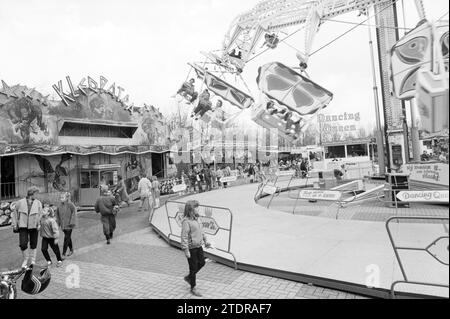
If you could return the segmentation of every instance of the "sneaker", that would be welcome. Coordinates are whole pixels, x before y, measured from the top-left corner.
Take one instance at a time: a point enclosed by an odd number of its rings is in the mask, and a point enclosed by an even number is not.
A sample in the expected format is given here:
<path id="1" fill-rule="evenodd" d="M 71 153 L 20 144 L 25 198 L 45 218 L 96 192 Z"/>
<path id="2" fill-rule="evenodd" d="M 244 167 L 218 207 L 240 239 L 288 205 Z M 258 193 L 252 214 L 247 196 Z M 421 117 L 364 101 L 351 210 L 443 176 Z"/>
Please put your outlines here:
<path id="1" fill-rule="evenodd" d="M 109 239 L 107 241 L 107 245 L 110 245 L 111 243 Z"/>
<path id="2" fill-rule="evenodd" d="M 58 261 L 57 263 L 57 267 L 61 267 L 63 262 L 62 261 Z"/>
<path id="3" fill-rule="evenodd" d="M 202 294 L 199 293 L 196 288 L 192 288 L 194 289 L 191 289 L 191 292 L 194 296 L 198 297 L 202 297 Z"/>
<path id="4" fill-rule="evenodd" d="M 47 261 L 47 266 L 51 266 L 52 265 L 52 261 Z"/>
<path id="5" fill-rule="evenodd" d="M 63 255 L 63 257 L 69 257 L 73 255 L 73 251 L 74 250 L 70 251 L 66 254 L 68 255 Z"/>

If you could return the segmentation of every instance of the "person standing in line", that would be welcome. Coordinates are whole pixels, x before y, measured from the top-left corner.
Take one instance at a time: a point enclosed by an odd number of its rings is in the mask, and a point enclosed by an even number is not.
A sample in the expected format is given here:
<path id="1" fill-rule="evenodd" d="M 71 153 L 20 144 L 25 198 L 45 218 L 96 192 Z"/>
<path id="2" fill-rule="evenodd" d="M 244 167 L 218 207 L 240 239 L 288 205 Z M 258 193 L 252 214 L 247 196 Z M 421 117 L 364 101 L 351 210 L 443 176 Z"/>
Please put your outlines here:
<path id="1" fill-rule="evenodd" d="M 157 177 L 156 176 L 152 176 L 152 184 L 154 200 L 154 208 L 159 208 L 160 206 L 160 198 L 161 194 L 160 189 L 160 184 Z"/>
<path id="2" fill-rule="evenodd" d="M 223 176 L 223 172 L 221 168 L 220 167 L 220 166 L 217 168 L 216 175 L 217 180 L 218 188 L 222 188 L 223 184 L 222 185 L 221 179 Z"/>
<path id="3" fill-rule="evenodd" d="M 250 182 L 251 183 L 255 182 L 254 181 L 255 170 L 254 169 L 252 164 L 251 163 L 248 169 L 248 174 Z"/>
<path id="4" fill-rule="evenodd" d="M 139 210 L 140 212 L 147 201 L 147 207 L 150 212 L 151 208 L 150 198 L 152 194 L 151 189 L 152 191 L 152 185 L 148 178 L 147 178 L 145 173 L 141 173 L 141 178 L 138 184 L 138 191 L 140 195 L 140 197 Z"/>
<path id="5" fill-rule="evenodd" d="M 182 223 L 181 242 L 181 246 L 188 261 L 189 269 L 189 274 L 183 278 L 191 286 L 191 293 L 196 296 L 200 297 L 202 296 L 196 289 L 196 274 L 204 267 L 205 263 L 204 251 L 202 247 L 204 244 L 206 248 L 212 247 L 203 231 L 202 225 L 199 221 L 199 201 L 187 201 L 184 212 L 184 219 Z"/>
<path id="6" fill-rule="evenodd" d="M 198 184 L 197 180 L 197 176 L 194 170 L 191 170 L 190 172 L 189 179 L 190 177 L 190 182 L 192 190 L 192 192 L 196 193 L 197 186 Z"/>
<path id="7" fill-rule="evenodd" d="M 115 189 L 115 192 L 119 195 L 120 199 L 120 203 L 118 204 L 121 204 L 121 202 L 125 202 L 130 208 L 130 200 L 129 196 L 127 192 L 125 183 L 121 175 L 118 175 L 118 181 L 117 185 Z"/>
<path id="8" fill-rule="evenodd" d="M 197 172 L 197 179 L 199 187 L 199 193 L 203 193 L 205 191 L 204 176 L 203 169 L 198 169 Z"/>
<path id="9" fill-rule="evenodd" d="M 61 267 L 63 259 L 62 259 L 58 243 L 59 235 L 60 234 L 58 225 L 56 221 L 54 212 L 48 207 L 44 206 L 43 213 L 40 223 L 40 231 L 42 239 L 41 248 L 42 253 L 47 262 L 48 267 L 53 263 L 48 252 L 48 246 L 50 245 L 57 259 L 57 267 Z"/>
<path id="10" fill-rule="evenodd" d="M 96 213 L 101 213 L 101 220 L 103 227 L 103 232 L 107 241 L 108 246 L 112 238 L 113 238 L 113 234 L 116 228 L 116 216 L 119 209 L 119 204 L 114 197 L 111 192 L 107 188 L 103 188 L 101 197 L 96 201 L 95 205 L 95 209 Z"/>
<path id="11" fill-rule="evenodd" d="M 29 260 L 31 265 L 34 265 L 36 261 L 36 257 L 38 241 L 38 232 L 40 228 L 40 221 L 43 211 L 42 203 L 35 197 L 39 191 L 37 187 L 31 187 L 27 192 L 27 196 L 17 202 L 16 206 L 12 214 L 12 225 L 14 233 L 19 233 L 19 244 L 23 257 L 22 268 L 27 268 Z M 28 245 L 30 249 L 28 252 Z"/>
<path id="12" fill-rule="evenodd" d="M 74 252 L 72 240 L 71 236 L 73 231 L 77 224 L 77 209 L 75 205 L 70 201 L 70 193 L 63 193 L 60 198 L 60 202 L 57 207 L 56 212 L 56 221 L 63 231 L 64 235 L 63 249 L 62 253 L 63 257 L 66 257 L 67 248 L 70 250 L 67 256 L 71 256 Z"/>
<path id="13" fill-rule="evenodd" d="M 211 187 L 212 189 L 216 189 L 217 187 L 217 176 L 216 171 L 212 168 L 210 169 L 211 181 Z"/>
<path id="14" fill-rule="evenodd" d="M 183 171 L 181 177 L 182 184 L 186 185 L 186 193 L 189 193 L 190 191 L 190 180 L 188 176 L 185 171 Z"/>
<path id="15" fill-rule="evenodd" d="M 207 165 L 203 172 L 203 174 L 206 186 L 206 190 L 207 192 L 212 190 L 212 182 L 211 171 L 209 167 Z"/>

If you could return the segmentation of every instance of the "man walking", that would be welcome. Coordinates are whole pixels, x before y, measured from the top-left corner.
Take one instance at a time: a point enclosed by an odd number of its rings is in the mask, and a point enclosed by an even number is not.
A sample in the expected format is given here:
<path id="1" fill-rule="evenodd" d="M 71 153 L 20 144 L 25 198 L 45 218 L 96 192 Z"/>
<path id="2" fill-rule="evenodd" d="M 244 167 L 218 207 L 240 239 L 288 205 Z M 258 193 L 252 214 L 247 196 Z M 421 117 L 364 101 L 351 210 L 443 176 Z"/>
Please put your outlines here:
<path id="1" fill-rule="evenodd" d="M 151 204 L 150 200 L 152 193 L 152 184 L 148 178 L 147 178 L 145 173 L 141 173 L 141 178 L 138 185 L 138 191 L 140 195 L 139 211 L 141 211 L 146 202 L 148 203 L 148 209 L 150 212 L 151 208 Z"/>
<path id="2" fill-rule="evenodd" d="M 112 192 L 105 188 L 102 188 L 102 196 L 96 201 L 95 205 L 95 209 L 96 213 L 101 213 L 101 220 L 103 227 L 103 232 L 107 241 L 108 246 L 113 237 L 113 233 L 116 228 L 116 220 L 115 218 L 119 208 L 119 203 L 117 203 L 116 199 L 112 196 Z"/>

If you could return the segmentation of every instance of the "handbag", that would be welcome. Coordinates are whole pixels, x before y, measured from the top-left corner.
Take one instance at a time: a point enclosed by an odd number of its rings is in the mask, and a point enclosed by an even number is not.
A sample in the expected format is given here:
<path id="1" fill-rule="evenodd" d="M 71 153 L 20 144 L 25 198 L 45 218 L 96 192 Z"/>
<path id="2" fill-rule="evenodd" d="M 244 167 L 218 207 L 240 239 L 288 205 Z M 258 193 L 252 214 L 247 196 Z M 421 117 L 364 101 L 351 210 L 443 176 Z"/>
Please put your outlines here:
<path id="1" fill-rule="evenodd" d="M 19 228 L 20 214 L 17 210 L 16 212 L 17 216 L 17 220 L 16 225 L 17 226 L 13 227 L 13 233 L 19 233 Z"/>

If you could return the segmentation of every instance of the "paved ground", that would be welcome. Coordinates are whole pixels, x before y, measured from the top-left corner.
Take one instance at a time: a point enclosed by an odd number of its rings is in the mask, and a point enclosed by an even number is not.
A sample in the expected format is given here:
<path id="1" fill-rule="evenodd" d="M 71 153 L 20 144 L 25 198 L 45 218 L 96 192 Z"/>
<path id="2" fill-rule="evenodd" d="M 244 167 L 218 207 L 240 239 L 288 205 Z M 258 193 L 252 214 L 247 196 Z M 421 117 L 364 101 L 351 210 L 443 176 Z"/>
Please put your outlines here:
<path id="1" fill-rule="evenodd" d="M 107 246 L 102 237 L 99 217 L 93 213 L 82 213 L 79 217 L 79 227 L 74 233 L 74 242 L 77 248 L 75 254 L 64 262 L 61 268 L 51 267 L 52 279 L 50 286 L 41 295 L 31 296 L 19 292 L 19 298 L 97 299 L 115 298 L 186 299 L 194 298 L 189 291 L 189 286 L 182 280 L 188 268 L 183 252 L 170 246 L 148 227 L 147 216 L 137 212 L 133 209 L 125 209 L 118 219 L 118 230 L 112 245 Z M 353 299 L 362 297 L 346 293 L 302 284 L 290 281 L 235 270 L 209 260 L 198 276 L 198 286 L 204 297 L 210 299 L 293 299 L 314 298 Z M 20 259 L 16 235 L 9 229 L 0 230 L 0 270 L 11 269 L 20 264 Z M 42 255 L 38 253 L 39 264 L 44 262 Z"/>

